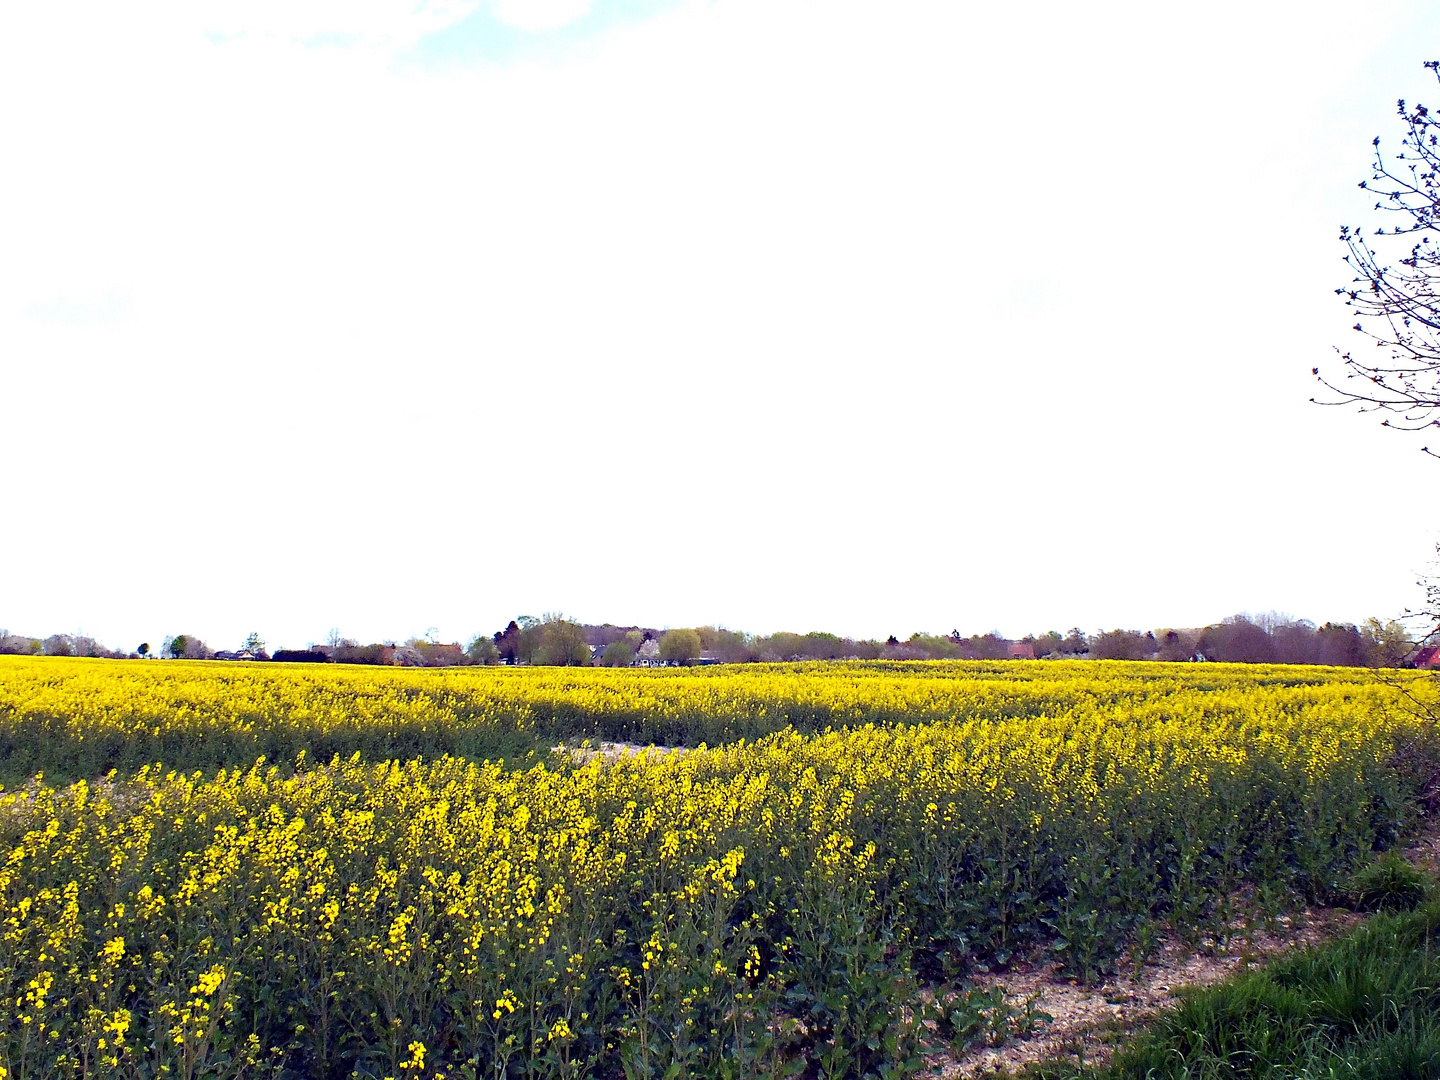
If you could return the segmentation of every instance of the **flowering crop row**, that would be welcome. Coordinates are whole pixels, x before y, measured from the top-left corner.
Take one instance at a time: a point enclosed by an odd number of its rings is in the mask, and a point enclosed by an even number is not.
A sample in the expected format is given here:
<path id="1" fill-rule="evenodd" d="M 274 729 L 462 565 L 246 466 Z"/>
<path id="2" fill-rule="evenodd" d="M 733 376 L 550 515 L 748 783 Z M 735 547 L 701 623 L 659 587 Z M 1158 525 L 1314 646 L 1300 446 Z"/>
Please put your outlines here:
<path id="1" fill-rule="evenodd" d="M 119 661 L 0 657 L 0 779 L 15 781 L 42 771 L 58 779 L 96 777 L 114 769 L 127 774 L 152 761 L 183 770 L 292 760 L 303 751 L 314 761 L 360 752 L 367 761 L 452 754 L 476 760 L 522 757 L 561 740 L 583 738 L 691 746 L 757 738 L 791 727 L 804 732 L 851 725 L 1017 718 L 1087 707 L 1147 707 L 1163 701 L 1179 715 L 1270 706 L 1288 691 L 1345 693 L 1373 682 L 1367 671 L 1276 666 L 1053 662 L 816 663 L 718 668 L 639 670 L 536 668 L 384 669 L 335 666 Z M 1241 692 L 1233 701 L 1212 691 Z"/>
<path id="2" fill-rule="evenodd" d="M 360 755 L 187 773 L 149 766 L 130 777 L 56 787 L 38 782 L 0 798 L 0 1064 L 9 1076 L 616 1077 L 899 1076 L 915 1061 L 906 1011 L 917 977 L 937 978 L 1044 943 L 1083 973 L 1164 922 L 1224 933 L 1243 884 L 1261 907 L 1279 910 L 1293 890 L 1323 895 L 1358 854 L 1391 842 L 1412 823 L 1438 754 L 1429 732 L 1382 686 L 1315 673 L 1207 671 L 1204 695 L 1173 669 L 1059 665 L 1012 679 L 974 665 L 901 673 L 844 666 L 765 672 L 757 686 L 687 678 L 547 683 L 546 674 L 504 673 L 512 696 L 532 676 L 534 698 L 634 693 L 690 703 L 709 686 L 715 699 L 754 703 L 769 685 L 780 704 L 808 699 L 842 711 L 872 687 L 886 709 L 906 700 L 967 716 L 956 681 L 975 694 L 968 718 L 775 734 L 687 754 L 539 764 L 520 770 L 453 757 L 381 762 Z M 222 696 L 201 698 L 206 667 L 189 668 L 173 706 L 202 726 L 224 711 Z M 104 684 L 93 680 L 89 717 L 100 716 Z M 293 715 L 304 694 L 277 686 Z"/>

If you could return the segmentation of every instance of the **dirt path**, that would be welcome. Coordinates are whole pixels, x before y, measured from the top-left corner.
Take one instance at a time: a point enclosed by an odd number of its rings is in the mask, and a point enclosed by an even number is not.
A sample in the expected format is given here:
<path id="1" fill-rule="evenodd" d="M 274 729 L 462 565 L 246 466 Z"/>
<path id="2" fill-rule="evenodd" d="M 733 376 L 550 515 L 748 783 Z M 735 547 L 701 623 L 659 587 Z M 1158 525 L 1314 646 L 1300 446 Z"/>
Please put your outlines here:
<path id="1" fill-rule="evenodd" d="M 1030 1062 L 1059 1058 L 1095 1063 L 1108 1059 L 1116 1037 L 1176 1000 L 1176 990 L 1185 985 L 1210 985 L 1245 967 L 1297 947 L 1321 943 L 1355 926 L 1362 917 L 1347 909 L 1310 907 L 1297 915 L 1280 918 L 1274 932 L 1257 932 L 1250 940 L 1238 939 L 1228 949 L 1196 950 L 1172 935 L 1165 938 L 1156 954 L 1137 970 L 1125 969 L 1093 986 L 1065 976 L 1055 961 L 1016 966 L 1004 974 L 978 976 L 971 981 L 980 989 L 1002 987 L 1008 1004 L 1019 1010 L 1032 997 L 1035 1008 L 1054 1017 L 1036 1036 L 1022 1041 L 1012 1040 L 997 1048 L 975 1048 L 959 1059 L 942 1054 L 929 1061 L 936 1074 L 946 1080 L 981 1077 L 1003 1068 L 1017 1071 Z"/>
<path id="2" fill-rule="evenodd" d="M 563 744 L 552 747 L 553 752 L 562 754 L 568 751 L 577 761 L 587 762 L 597 757 L 603 758 L 607 762 L 615 762 L 622 758 L 646 753 L 662 756 L 673 754 L 683 755 L 689 752 L 689 748 L 639 744 L 620 742 L 602 741 L 592 745 L 567 747 Z"/>
<path id="3" fill-rule="evenodd" d="M 1031 1039 L 1012 1040 L 999 1047 L 976 1048 L 958 1058 L 943 1053 L 928 1060 L 934 1075 L 947 1080 L 974 1080 L 1002 1069 L 1017 1071 L 1030 1063 L 1058 1058 L 1095 1064 L 1108 1060 L 1118 1037 L 1176 1001 L 1180 986 L 1209 986 L 1244 968 L 1297 948 L 1323 943 L 1355 927 L 1364 917 L 1348 908 L 1312 906 L 1278 920 L 1272 929 L 1234 938 L 1227 949 L 1195 949 L 1169 934 L 1150 961 L 1089 986 L 1063 975 L 1057 962 L 1018 964 L 1006 973 L 974 977 L 973 984 L 980 989 L 1003 988 L 1006 1003 L 1019 1010 L 1032 997 L 1035 1008 L 1055 1018 Z M 1440 877 L 1440 822 L 1434 822 L 1402 851 L 1408 860 Z"/>

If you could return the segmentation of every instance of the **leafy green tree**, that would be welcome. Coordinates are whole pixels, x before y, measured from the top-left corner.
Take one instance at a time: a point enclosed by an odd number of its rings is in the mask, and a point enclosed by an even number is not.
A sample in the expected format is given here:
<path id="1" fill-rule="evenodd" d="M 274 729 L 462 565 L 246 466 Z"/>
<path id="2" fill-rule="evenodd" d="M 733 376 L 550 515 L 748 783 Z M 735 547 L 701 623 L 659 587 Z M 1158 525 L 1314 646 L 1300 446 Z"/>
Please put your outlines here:
<path id="1" fill-rule="evenodd" d="M 701 640 L 698 630 L 686 628 L 667 631 L 660 639 L 659 647 L 661 659 L 667 662 L 685 665 L 699 657 L 701 653 Z"/>
<path id="2" fill-rule="evenodd" d="M 172 658 L 197 659 L 206 659 L 210 657 L 211 651 L 201 639 L 193 635 L 180 634 L 166 640 L 163 651 Z"/>
<path id="3" fill-rule="evenodd" d="M 483 665 L 494 665 L 500 662 L 500 651 L 493 639 L 482 634 L 474 638 L 469 644 L 467 651 L 467 656 L 472 664 Z"/>
<path id="4" fill-rule="evenodd" d="M 1063 640 L 1062 634 L 1052 630 L 1029 640 L 1037 658 L 1059 653 Z"/>
<path id="5" fill-rule="evenodd" d="M 266 643 L 257 632 L 253 631 L 246 637 L 242 648 L 256 654 L 264 652 Z"/>
<path id="6" fill-rule="evenodd" d="M 635 651 L 630 645 L 628 641 L 615 641 L 606 646 L 601 655 L 599 662 L 600 666 L 609 667 L 627 667 L 634 661 Z"/>
<path id="7" fill-rule="evenodd" d="M 748 634 L 716 627 L 702 627 L 697 630 L 700 636 L 702 653 L 711 653 L 727 664 L 751 662 L 759 658 L 762 640 Z"/>
<path id="8" fill-rule="evenodd" d="M 588 666 L 591 661 L 591 654 L 584 629 L 580 624 L 555 614 L 526 632 L 536 634 L 537 641 L 532 656 L 532 663 L 554 666 Z"/>
<path id="9" fill-rule="evenodd" d="M 151 648 L 148 642 L 142 642 L 137 648 L 137 654 L 143 658 L 148 657 Z"/>
<path id="10" fill-rule="evenodd" d="M 527 615 L 522 615 L 509 623 L 504 630 L 494 635 L 493 639 L 502 661 L 508 664 L 546 663 L 541 651 L 546 637 L 545 623 L 564 617 L 552 614 L 543 620 Z"/>
<path id="11" fill-rule="evenodd" d="M 765 662 L 783 662 L 805 660 L 805 640 L 803 636 L 793 632 L 781 631 L 756 640 L 758 657 Z"/>
<path id="12" fill-rule="evenodd" d="M 496 633 L 492 639 L 497 649 L 498 655 L 501 661 L 507 664 L 515 664 L 520 662 L 520 651 L 522 635 L 522 631 L 517 621 L 513 620 L 503 630 Z"/>
<path id="13" fill-rule="evenodd" d="M 1116 630 L 1099 633 L 1090 643 L 1090 654 L 1093 659 L 1134 660 L 1145 659 L 1154 652 L 1156 644 L 1152 634 L 1141 635 L 1138 631 Z"/>
<path id="14" fill-rule="evenodd" d="M 913 634 L 904 644 L 911 650 L 903 658 L 928 659 L 953 659 L 962 658 L 966 650 L 962 643 L 955 641 L 948 636 L 918 632 Z"/>
<path id="15" fill-rule="evenodd" d="M 983 635 L 972 635 L 965 643 L 969 656 L 975 659 L 986 660 L 1006 659 L 1009 655 L 1009 642 L 997 630 Z"/>
<path id="16" fill-rule="evenodd" d="M 1369 647 L 1371 664 L 1380 667 L 1396 667 L 1414 648 L 1408 628 L 1393 619 L 1383 623 L 1378 618 L 1370 617 L 1360 629 Z"/>

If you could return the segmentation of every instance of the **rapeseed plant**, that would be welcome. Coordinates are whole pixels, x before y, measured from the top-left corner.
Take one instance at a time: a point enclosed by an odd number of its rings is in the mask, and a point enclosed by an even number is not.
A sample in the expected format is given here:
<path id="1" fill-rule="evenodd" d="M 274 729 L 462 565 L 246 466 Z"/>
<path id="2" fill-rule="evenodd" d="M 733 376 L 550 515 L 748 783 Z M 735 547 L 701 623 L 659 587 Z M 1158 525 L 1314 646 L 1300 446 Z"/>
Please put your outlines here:
<path id="1" fill-rule="evenodd" d="M 88 760 L 83 744 L 177 750 L 182 758 L 63 787 L 40 777 L 0 801 L 0 1066 L 8 1076 L 612 1077 L 895 1076 L 915 1067 L 914 980 L 1007 962 L 1019 950 L 1050 947 L 1080 975 L 1113 964 L 1131 940 L 1165 919 L 1214 937 L 1230 931 L 1232 897 L 1247 883 L 1278 906 L 1291 894 L 1328 895 L 1369 852 L 1389 845 L 1415 822 L 1418 788 L 1438 758 L 1431 733 L 1388 688 L 1330 672 L 1130 665 L 815 665 L 734 673 L 326 672 L 160 665 L 28 662 L 0 667 L 0 729 L 57 765 Z M 538 760 L 523 768 L 461 756 L 370 753 L 388 731 L 443 740 L 468 724 L 541 728 L 563 716 L 572 727 L 650 723 L 725 737 L 689 754 Z M 239 752 L 268 730 L 300 746 L 284 765 L 204 756 Z M 786 722 L 754 742 L 735 733 L 762 715 Z M 364 744 L 320 757 L 343 731 Z"/>

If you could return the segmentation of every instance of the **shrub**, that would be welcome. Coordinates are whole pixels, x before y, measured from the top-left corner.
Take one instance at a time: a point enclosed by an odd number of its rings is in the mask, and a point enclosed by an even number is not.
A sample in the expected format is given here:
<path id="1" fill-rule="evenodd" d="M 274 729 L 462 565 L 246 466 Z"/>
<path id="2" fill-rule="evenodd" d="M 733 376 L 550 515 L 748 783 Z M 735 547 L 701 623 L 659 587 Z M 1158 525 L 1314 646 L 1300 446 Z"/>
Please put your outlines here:
<path id="1" fill-rule="evenodd" d="M 600 656 L 599 662 L 602 667 L 627 667 L 633 662 L 635 653 L 627 641 L 616 641 L 607 645 Z"/>
<path id="2" fill-rule="evenodd" d="M 661 659 L 671 663 L 686 664 L 699 657 L 701 650 L 700 634 L 695 630 L 689 628 L 672 630 L 664 634 L 660 640 L 659 648 Z"/>
<path id="3" fill-rule="evenodd" d="M 1410 911 L 1416 908 L 1427 898 L 1431 890 L 1431 878 L 1392 851 L 1355 872 L 1350 878 L 1348 894 L 1353 905 L 1362 910 Z"/>
<path id="4" fill-rule="evenodd" d="M 333 654 L 334 662 L 344 664 L 393 665 L 395 649 L 378 643 L 370 645 L 347 645 L 337 647 Z"/>

